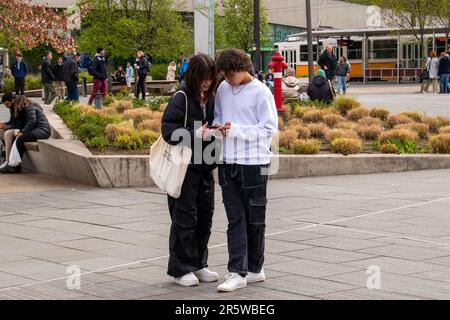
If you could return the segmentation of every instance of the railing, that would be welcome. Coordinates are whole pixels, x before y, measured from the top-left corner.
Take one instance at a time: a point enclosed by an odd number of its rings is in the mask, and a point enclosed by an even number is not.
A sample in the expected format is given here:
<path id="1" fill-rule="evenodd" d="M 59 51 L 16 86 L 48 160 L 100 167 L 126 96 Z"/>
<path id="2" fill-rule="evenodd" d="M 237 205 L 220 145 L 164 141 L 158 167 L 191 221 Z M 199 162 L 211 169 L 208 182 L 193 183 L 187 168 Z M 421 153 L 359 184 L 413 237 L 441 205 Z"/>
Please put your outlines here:
<path id="1" fill-rule="evenodd" d="M 365 70 L 366 79 L 384 79 L 389 78 L 396 79 L 398 76 L 400 79 L 407 78 L 419 78 L 421 73 L 422 73 L 422 69 L 416 68 L 399 68 L 401 69 L 393 68 L 370 68 Z"/>

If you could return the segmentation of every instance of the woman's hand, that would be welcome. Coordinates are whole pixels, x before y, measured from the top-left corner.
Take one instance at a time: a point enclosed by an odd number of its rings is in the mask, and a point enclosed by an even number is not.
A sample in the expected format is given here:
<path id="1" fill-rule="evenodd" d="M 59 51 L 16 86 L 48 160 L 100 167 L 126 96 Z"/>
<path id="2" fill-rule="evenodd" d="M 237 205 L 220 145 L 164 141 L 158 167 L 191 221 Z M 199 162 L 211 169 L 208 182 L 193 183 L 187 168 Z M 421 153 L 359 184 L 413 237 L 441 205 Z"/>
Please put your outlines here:
<path id="1" fill-rule="evenodd" d="M 227 136 L 231 127 L 231 122 L 227 122 L 222 126 L 217 129 L 221 132 L 223 136 Z"/>
<path id="2" fill-rule="evenodd" d="M 18 138 L 24 134 L 22 132 L 18 132 L 16 136 L 16 138 Z"/>

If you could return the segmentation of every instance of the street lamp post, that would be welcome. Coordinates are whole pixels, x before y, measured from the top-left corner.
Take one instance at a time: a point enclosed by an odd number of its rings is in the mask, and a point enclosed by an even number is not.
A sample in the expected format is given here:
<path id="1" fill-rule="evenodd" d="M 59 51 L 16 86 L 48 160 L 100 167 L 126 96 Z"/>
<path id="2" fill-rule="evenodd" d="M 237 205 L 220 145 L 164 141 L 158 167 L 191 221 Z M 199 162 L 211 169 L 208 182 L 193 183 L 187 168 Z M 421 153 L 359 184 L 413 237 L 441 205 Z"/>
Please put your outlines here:
<path id="1" fill-rule="evenodd" d="M 311 2 L 310 0 L 306 0 L 306 9 L 307 31 L 307 37 L 308 59 L 308 68 L 309 82 L 311 82 L 314 76 L 313 57 L 313 46 L 312 27 L 311 6 Z"/>
<path id="2" fill-rule="evenodd" d="M 261 71 L 261 50 L 260 45 L 261 47 L 260 40 L 260 5 L 259 0 L 254 0 L 253 5 L 254 3 L 254 60 L 255 72 Z"/>

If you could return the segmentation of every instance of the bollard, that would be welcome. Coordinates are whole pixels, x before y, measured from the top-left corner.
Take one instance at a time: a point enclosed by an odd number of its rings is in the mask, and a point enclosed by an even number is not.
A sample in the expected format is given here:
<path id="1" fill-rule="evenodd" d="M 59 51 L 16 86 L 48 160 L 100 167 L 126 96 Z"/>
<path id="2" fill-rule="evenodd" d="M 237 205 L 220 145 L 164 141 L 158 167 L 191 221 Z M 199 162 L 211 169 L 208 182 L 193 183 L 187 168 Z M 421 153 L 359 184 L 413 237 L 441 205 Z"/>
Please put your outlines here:
<path id="1" fill-rule="evenodd" d="M 281 52 L 276 52 L 268 66 L 270 69 L 274 70 L 274 97 L 276 105 L 277 111 L 280 113 L 284 112 L 282 104 L 283 100 L 282 93 L 282 71 L 289 66 L 284 62 L 284 57 L 279 53 Z"/>
<path id="2" fill-rule="evenodd" d="M 95 108 L 98 109 L 102 109 L 102 94 L 99 92 L 97 92 L 95 98 Z"/>
<path id="3" fill-rule="evenodd" d="M 82 80 L 83 80 L 82 84 L 84 85 L 82 87 L 83 91 L 83 97 L 87 97 L 87 78 L 83 77 Z"/>

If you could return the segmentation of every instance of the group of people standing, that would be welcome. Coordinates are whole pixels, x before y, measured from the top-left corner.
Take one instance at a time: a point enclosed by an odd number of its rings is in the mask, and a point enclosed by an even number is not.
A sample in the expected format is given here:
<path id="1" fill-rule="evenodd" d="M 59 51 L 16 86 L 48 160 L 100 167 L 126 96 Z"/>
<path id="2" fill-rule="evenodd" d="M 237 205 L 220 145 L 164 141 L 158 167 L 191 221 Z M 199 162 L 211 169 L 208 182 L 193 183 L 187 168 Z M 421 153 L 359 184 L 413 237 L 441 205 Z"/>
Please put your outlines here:
<path id="1" fill-rule="evenodd" d="M 273 96 L 268 88 L 252 75 L 253 71 L 252 63 L 245 52 L 237 49 L 229 49 L 222 52 L 216 62 L 206 54 L 197 54 L 190 59 L 184 78 L 179 90 L 185 94 L 175 94 L 169 102 L 162 119 L 162 136 L 166 142 L 173 145 L 187 142 L 179 140 L 180 130 L 192 138 L 187 144 L 194 152 L 185 177 L 179 198 L 168 197 L 168 206 L 172 222 L 170 231 L 169 246 L 170 254 L 167 273 L 174 278 L 175 283 L 186 286 L 193 286 L 203 282 L 214 282 L 219 280 L 218 274 L 208 269 L 208 244 L 211 232 L 214 209 L 214 179 L 212 170 L 218 166 L 219 183 L 222 189 L 222 196 L 228 220 L 228 273 L 223 283 L 218 286 L 217 291 L 232 291 L 236 289 L 246 287 L 248 283 L 265 281 L 265 274 L 263 269 L 264 257 L 264 245 L 267 196 L 267 170 L 269 166 L 271 140 L 277 131 L 277 113 Z M 207 151 L 214 150 L 210 155 L 214 161 L 205 158 Z M 185 128 L 185 115 L 188 123 Z"/>
<path id="2" fill-rule="evenodd" d="M 425 76 L 422 80 L 421 89 L 421 93 L 428 92 L 430 84 L 432 85 L 434 95 L 435 94 L 441 94 L 450 93 L 450 51 L 447 53 L 442 51 L 440 59 L 437 56 L 437 54 L 435 50 L 431 51 L 426 63 L 425 71 Z"/>

